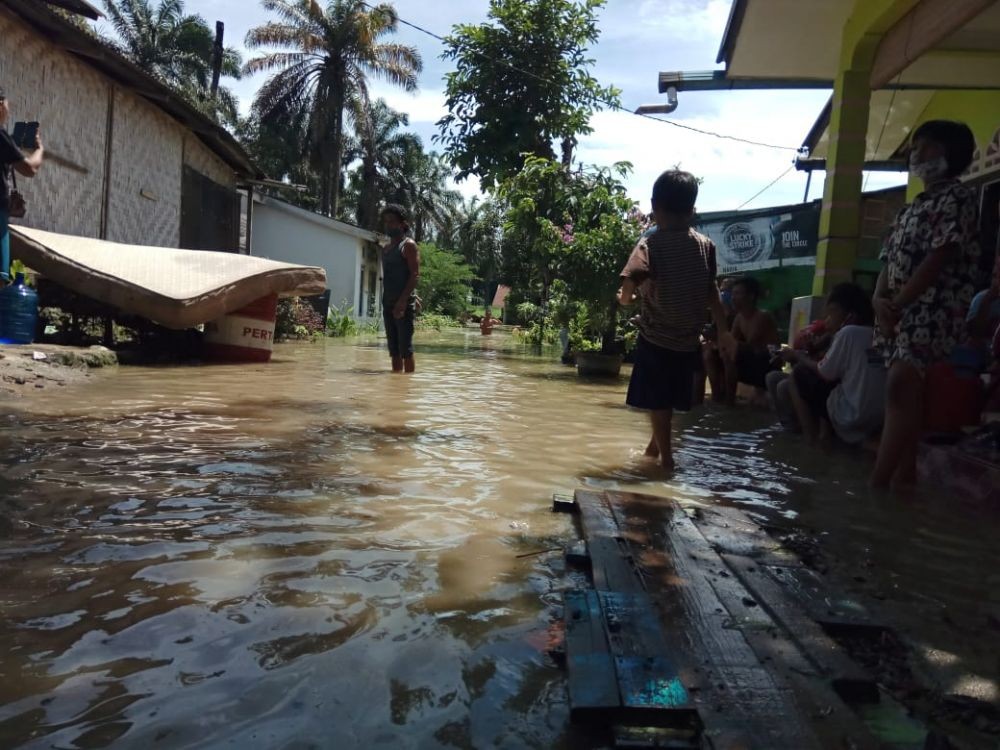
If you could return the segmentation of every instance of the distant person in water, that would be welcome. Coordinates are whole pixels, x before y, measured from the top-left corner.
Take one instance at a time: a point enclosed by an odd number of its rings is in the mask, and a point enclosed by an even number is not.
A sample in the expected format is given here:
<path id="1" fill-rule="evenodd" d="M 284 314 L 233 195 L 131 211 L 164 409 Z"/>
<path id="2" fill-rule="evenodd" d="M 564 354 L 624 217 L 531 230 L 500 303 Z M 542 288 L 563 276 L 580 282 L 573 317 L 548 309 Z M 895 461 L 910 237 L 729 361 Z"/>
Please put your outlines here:
<path id="1" fill-rule="evenodd" d="M 653 434 L 646 455 L 658 458 L 666 470 L 674 469 L 671 435 L 673 411 L 690 411 L 693 398 L 692 382 L 701 358 L 701 335 L 708 309 L 720 331 L 719 344 L 726 353 L 734 346 L 726 325 L 726 316 L 716 281 L 717 270 L 716 249 L 712 241 L 692 228 L 698 189 L 698 180 L 687 172 L 672 170 L 662 174 L 653 186 L 652 205 L 658 231 L 642 236 L 621 275 L 622 285 L 618 296 L 619 304 L 632 305 L 640 291 L 639 337 L 627 400 L 628 406 L 650 412 Z"/>
<path id="2" fill-rule="evenodd" d="M 493 317 L 491 308 L 487 307 L 484 315 L 480 323 L 481 334 L 485 336 L 491 335 L 495 327 L 502 325 L 502 321 Z"/>
<path id="3" fill-rule="evenodd" d="M 393 372 L 415 372 L 415 363 L 413 347 L 414 322 L 416 311 L 416 297 L 415 292 L 420 275 L 420 258 L 418 244 L 412 239 L 406 210 L 399 205 L 389 204 L 382 210 L 381 217 L 385 231 L 391 240 L 382 250 L 381 258 L 383 274 L 383 317 Z"/>

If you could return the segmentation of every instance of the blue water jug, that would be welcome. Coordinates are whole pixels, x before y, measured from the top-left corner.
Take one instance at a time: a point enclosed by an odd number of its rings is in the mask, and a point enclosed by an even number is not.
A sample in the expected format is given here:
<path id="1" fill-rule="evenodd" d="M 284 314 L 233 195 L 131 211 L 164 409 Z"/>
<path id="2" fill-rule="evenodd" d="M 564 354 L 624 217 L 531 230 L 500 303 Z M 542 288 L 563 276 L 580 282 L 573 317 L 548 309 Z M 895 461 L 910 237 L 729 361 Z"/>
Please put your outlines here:
<path id="1" fill-rule="evenodd" d="M 18 273 L 13 284 L 0 289 L 0 344 L 29 344 L 33 342 L 38 318 L 38 293 L 26 284 L 23 273 Z"/>

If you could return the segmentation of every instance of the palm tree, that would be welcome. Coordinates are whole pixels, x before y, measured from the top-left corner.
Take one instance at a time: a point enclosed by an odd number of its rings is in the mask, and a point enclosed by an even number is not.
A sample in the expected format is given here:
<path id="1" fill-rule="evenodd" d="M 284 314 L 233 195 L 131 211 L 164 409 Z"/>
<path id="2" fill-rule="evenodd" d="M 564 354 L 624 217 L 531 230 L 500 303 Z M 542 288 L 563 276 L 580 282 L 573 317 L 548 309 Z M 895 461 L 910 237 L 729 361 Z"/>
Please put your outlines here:
<path id="1" fill-rule="evenodd" d="M 184 14 L 184 0 L 103 0 L 108 17 L 118 37 L 117 42 L 123 53 L 139 67 L 179 89 L 194 105 L 216 118 L 232 124 L 236 121 L 238 106 L 235 96 L 223 86 L 216 92 L 211 92 L 214 34 L 202 16 Z M 234 79 L 242 76 L 242 60 L 238 50 L 226 48 L 221 61 L 221 74 Z"/>
<path id="2" fill-rule="evenodd" d="M 397 187 L 387 193 L 392 201 L 407 206 L 412 214 L 414 234 L 417 242 L 425 240 L 432 229 L 437 234 L 446 234 L 453 221 L 461 200 L 461 194 L 449 186 L 449 180 L 454 173 L 450 165 L 443 157 L 433 152 L 426 153 L 419 142 L 408 148 Z"/>
<path id="3" fill-rule="evenodd" d="M 413 92 L 417 86 L 417 75 L 422 68 L 421 58 L 414 48 L 399 44 L 379 41 L 398 30 L 398 17 L 392 5 L 384 4 L 371 8 L 362 0 L 332 0 L 324 11 L 317 0 L 261 0 L 265 9 L 277 15 L 278 19 L 250 31 L 245 42 L 249 48 L 276 47 L 283 51 L 267 52 L 248 62 L 244 69 L 247 74 L 275 71 L 258 93 L 254 107 L 263 120 L 297 111 L 308 113 L 310 146 L 321 180 L 321 212 L 333 216 L 338 215 L 345 145 L 344 118 L 365 109 L 369 101 L 368 77 L 375 76 Z"/>

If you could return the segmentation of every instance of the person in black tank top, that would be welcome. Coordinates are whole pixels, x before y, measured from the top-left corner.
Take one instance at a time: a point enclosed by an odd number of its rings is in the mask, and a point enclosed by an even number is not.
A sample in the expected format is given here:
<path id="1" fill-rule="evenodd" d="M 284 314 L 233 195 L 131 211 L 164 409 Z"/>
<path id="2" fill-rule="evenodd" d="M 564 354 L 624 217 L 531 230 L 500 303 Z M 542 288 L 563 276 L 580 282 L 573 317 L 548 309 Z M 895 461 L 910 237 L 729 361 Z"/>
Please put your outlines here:
<path id="1" fill-rule="evenodd" d="M 393 371 L 411 373 L 415 371 L 413 344 L 415 309 L 415 292 L 419 277 L 420 258 L 418 245 L 410 236 L 407 212 L 403 207 L 391 203 L 383 209 L 381 217 L 386 233 L 391 240 L 382 250 L 381 256 L 383 275 L 383 318 Z"/>

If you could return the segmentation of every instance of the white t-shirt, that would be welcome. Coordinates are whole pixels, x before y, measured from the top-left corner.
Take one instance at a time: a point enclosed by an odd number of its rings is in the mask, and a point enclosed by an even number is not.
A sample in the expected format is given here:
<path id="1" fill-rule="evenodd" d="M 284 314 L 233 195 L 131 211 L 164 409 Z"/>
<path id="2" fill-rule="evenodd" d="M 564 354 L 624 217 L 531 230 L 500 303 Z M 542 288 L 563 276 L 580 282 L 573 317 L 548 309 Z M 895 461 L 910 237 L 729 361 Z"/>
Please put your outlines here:
<path id="1" fill-rule="evenodd" d="M 883 423 L 885 410 L 886 368 L 882 354 L 873 347 L 873 327 L 850 325 L 842 328 L 835 334 L 830 348 L 818 367 L 822 377 L 829 381 L 841 381 L 829 397 L 827 403 L 828 412 L 835 431 L 842 440 L 849 443 L 858 443 L 879 429 Z"/>

